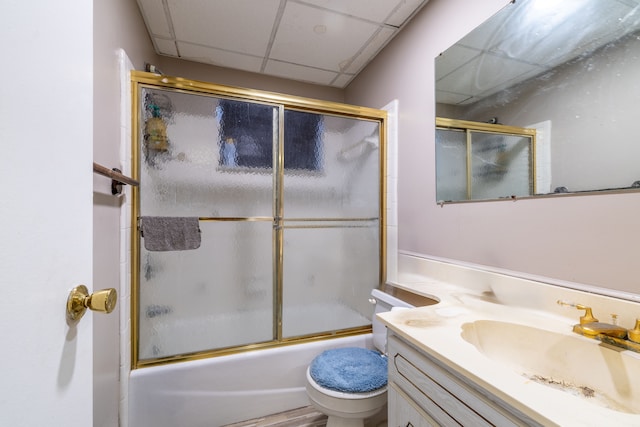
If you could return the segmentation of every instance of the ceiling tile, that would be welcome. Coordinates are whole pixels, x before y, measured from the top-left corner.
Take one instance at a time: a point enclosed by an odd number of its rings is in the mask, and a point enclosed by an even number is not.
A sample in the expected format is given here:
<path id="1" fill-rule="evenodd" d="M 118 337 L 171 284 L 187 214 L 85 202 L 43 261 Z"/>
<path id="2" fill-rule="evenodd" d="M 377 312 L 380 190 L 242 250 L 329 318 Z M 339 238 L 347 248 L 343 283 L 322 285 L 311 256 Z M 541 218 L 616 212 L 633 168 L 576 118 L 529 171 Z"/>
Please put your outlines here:
<path id="1" fill-rule="evenodd" d="M 171 32 L 169 24 L 166 17 L 162 0 L 138 0 L 138 4 L 149 32 L 153 35 L 171 39 L 174 35 Z"/>
<path id="2" fill-rule="evenodd" d="M 459 103 L 457 104 L 462 105 L 470 105 L 482 100 L 481 98 L 477 97 L 470 97 Z"/>
<path id="3" fill-rule="evenodd" d="M 527 62 L 545 64 L 549 66 L 555 66 L 574 58 L 580 54 L 604 45 L 612 40 L 616 40 L 638 25 L 619 25 L 620 22 L 634 15 L 635 11 L 628 6 L 616 1 L 604 2 L 598 0 L 576 2 L 560 2 L 547 5 L 543 9 L 533 2 L 528 8 L 518 9 L 519 15 L 515 25 L 511 19 L 507 28 L 510 35 L 491 50 L 513 58 L 525 58 Z M 545 22 L 546 26 L 540 26 L 538 22 Z M 551 47 L 563 46 L 561 49 Z"/>
<path id="4" fill-rule="evenodd" d="M 154 38 L 154 43 L 158 52 L 159 53 L 165 55 L 173 56 L 177 57 L 178 55 L 176 44 L 174 40 L 160 39 L 162 38 Z"/>
<path id="5" fill-rule="evenodd" d="M 345 87 L 357 74 L 395 36 L 398 26 L 429 0 L 188 0 L 136 0 L 157 53 L 163 55 L 232 68 L 338 87 Z"/>
<path id="6" fill-rule="evenodd" d="M 198 62 L 202 62 L 228 68 L 234 68 L 247 71 L 255 72 L 259 72 L 262 64 L 262 59 L 258 57 L 241 54 L 208 47 L 190 44 L 188 43 L 178 42 L 178 47 L 181 58 Z"/>
<path id="7" fill-rule="evenodd" d="M 482 92 L 474 94 L 476 96 L 480 99 L 484 98 L 502 91 L 508 89 L 515 88 L 516 85 L 528 79 L 533 78 L 549 70 L 535 66 L 531 65 L 530 69 L 520 74 L 509 79 L 506 76 L 505 79 L 500 81 L 490 88 Z"/>
<path id="8" fill-rule="evenodd" d="M 435 72 L 435 77 L 436 81 L 444 77 L 458 68 L 462 66 L 481 53 L 480 51 L 460 45 L 454 45 L 434 60 L 438 63 Z"/>
<path id="9" fill-rule="evenodd" d="M 346 86 L 355 76 L 356 75 L 348 74 L 341 74 L 330 84 L 335 87 L 342 88 Z"/>
<path id="10" fill-rule="evenodd" d="M 361 53 L 354 59 L 352 63 L 347 66 L 343 71 L 352 74 L 357 74 L 388 42 L 394 36 L 396 31 L 384 26 L 365 47 Z"/>
<path id="11" fill-rule="evenodd" d="M 461 103 L 470 97 L 467 95 L 459 94 L 436 90 L 436 96 L 437 102 L 441 103 L 450 104 L 457 104 Z"/>
<path id="12" fill-rule="evenodd" d="M 400 2 L 398 9 L 387 19 L 386 23 L 393 26 L 398 27 L 402 26 L 413 14 L 428 2 L 428 0 L 406 0 Z"/>
<path id="13" fill-rule="evenodd" d="M 167 0 L 176 37 L 180 41 L 187 41 L 191 43 L 254 55 L 264 55 L 268 45 L 281 0 L 232 0 Z"/>
<path id="14" fill-rule="evenodd" d="M 438 89 L 454 93 L 473 95 L 485 92 L 491 88 L 506 81 L 511 80 L 521 75 L 532 72 L 534 69 L 543 70 L 533 65 L 523 63 L 519 61 L 508 60 L 488 54 L 470 61 L 468 65 L 453 72 L 438 81 Z"/>
<path id="15" fill-rule="evenodd" d="M 291 63 L 303 64 L 318 68 L 339 72 L 345 63 L 352 60 L 378 28 L 376 25 L 332 12 L 320 10 L 316 8 L 295 3 L 287 3 L 284 13 L 271 50 L 271 58 Z"/>
<path id="16" fill-rule="evenodd" d="M 510 25 L 506 15 L 499 12 L 482 24 L 469 32 L 467 35 L 457 42 L 457 44 L 473 48 L 479 50 L 488 50 L 495 45 L 500 42 L 505 38 L 509 38 L 511 35 L 505 29 L 507 25 Z"/>
<path id="17" fill-rule="evenodd" d="M 372 0 L 351 0 L 347 1 L 341 0 L 302 0 L 303 3 L 311 4 L 355 17 L 357 17 L 383 24 L 385 20 L 401 1 L 397 0 L 371 1 Z"/>
<path id="18" fill-rule="evenodd" d="M 337 73 L 298 65 L 271 60 L 269 60 L 265 68 L 264 72 L 268 74 L 301 81 L 313 82 L 318 84 L 329 85 L 337 75 Z"/>

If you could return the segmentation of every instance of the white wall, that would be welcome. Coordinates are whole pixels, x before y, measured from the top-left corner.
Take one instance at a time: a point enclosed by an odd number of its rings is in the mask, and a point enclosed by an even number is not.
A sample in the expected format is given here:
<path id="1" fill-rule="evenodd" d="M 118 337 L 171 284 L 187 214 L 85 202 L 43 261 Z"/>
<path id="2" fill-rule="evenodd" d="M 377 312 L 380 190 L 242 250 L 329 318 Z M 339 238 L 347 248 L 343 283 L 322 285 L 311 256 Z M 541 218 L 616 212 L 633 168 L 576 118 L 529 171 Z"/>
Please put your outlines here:
<path id="1" fill-rule="evenodd" d="M 639 291 L 636 241 L 640 240 L 640 222 L 636 219 L 640 208 L 640 193 L 615 195 L 576 196 L 560 198 L 448 205 L 441 207 L 436 205 L 434 129 L 435 103 L 433 58 L 509 2 L 502 0 L 485 0 L 478 2 L 459 0 L 431 0 L 399 36 L 394 39 L 384 50 L 346 90 L 346 102 L 367 106 L 379 106 L 397 97 L 401 106 L 399 120 L 399 176 L 398 180 L 399 214 L 399 249 L 469 262 L 630 292 Z"/>

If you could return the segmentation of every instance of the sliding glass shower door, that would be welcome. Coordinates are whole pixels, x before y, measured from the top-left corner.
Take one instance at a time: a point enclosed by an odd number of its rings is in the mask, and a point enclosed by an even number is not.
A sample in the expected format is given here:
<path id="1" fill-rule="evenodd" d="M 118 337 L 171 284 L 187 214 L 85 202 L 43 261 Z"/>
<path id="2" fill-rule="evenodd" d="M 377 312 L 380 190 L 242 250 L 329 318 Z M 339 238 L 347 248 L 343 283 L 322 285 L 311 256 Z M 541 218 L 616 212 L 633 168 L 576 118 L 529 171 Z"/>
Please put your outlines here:
<path id="1" fill-rule="evenodd" d="M 320 174 L 298 169 L 285 170 L 283 206 L 284 249 L 283 258 L 283 319 L 282 333 L 284 338 L 322 333 L 336 330 L 361 327 L 371 323 L 369 292 L 379 284 L 380 252 L 380 176 L 379 123 L 358 119 L 287 111 L 284 117 L 309 114 L 318 117 L 322 125 L 319 135 L 322 145 L 317 162 L 323 166 Z"/>
<path id="2" fill-rule="evenodd" d="M 283 103 L 257 92 L 200 83 L 197 91 L 182 82 L 178 86 L 144 72 L 134 74 L 135 129 L 134 173 L 141 185 L 134 193 L 133 279 L 132 300 L 134 367 L 276 345 L 293 340 L 366 331 L 371 322 L 370 290 L 379 286 L 384 275 L 381 261 L 384 236 L 382 188 L 384 111 L 364 109 L 357 116 L 325 108 L 310 108 L 308 100 L 286 97 Z"/>
<path id="3" fill-rule="evenodd" d="M 149 238 L 142 233 L 140 249 L 139 306 L 139 359 L 144 360 L 273 340 L 273 261 L 272 238 L 273 209 L 272 148 L 278 138 L 279 106 L 227 100 L 212 96 L 143 87 L 141 91 L 140 108 L 141 124 L 139 213 L 139 217 L 198 218 L 201 243 L 195 250 L 148 251 Z M 245 121 L 254 124 L 252 137 L 242 133 L 237 127 Z M 157 139 L 162 139 L 162 145 L 158 147 Z"/>

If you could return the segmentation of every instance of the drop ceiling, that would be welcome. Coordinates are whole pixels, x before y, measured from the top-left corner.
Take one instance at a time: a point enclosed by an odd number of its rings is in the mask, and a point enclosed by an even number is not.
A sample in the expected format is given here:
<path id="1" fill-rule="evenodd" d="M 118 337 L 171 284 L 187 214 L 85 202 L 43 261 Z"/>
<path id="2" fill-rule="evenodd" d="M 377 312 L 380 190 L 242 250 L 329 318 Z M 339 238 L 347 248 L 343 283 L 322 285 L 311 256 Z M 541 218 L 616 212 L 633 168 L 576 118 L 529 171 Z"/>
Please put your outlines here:
<path id="1" fill-rule="evenodd" d="M 333 87 L 344 88 L 390 41 L 429 0 L 158 0 L 137 0 L 140 9 L 155 50 L 160 55 Z"/>

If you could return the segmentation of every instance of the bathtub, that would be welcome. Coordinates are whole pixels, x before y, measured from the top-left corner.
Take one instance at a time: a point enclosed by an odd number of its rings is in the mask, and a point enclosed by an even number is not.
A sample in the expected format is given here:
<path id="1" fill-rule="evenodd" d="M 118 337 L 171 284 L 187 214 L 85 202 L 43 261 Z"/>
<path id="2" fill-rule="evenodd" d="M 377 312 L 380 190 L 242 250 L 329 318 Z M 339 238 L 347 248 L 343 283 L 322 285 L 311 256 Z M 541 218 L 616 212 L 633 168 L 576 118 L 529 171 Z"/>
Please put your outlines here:
<path id="1" fill-rule="evenodd" d="M 352 346 L 372 348 L 372 334 L 364 334 L 356 336 L 332 339 L 303 344 L 290 345 L 272 349 L 258 350 L 233 355 L 138 369 L 131 372 L 129 388 L 129 426 L 134 427 L 218 427 L 228 424 L 309 405 L 305 390 L 305 370 L 314 357 L 325 349 Z"/>

